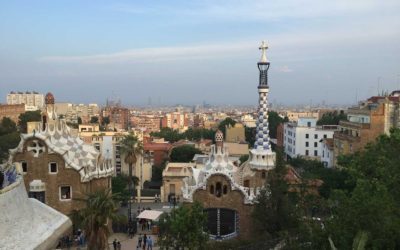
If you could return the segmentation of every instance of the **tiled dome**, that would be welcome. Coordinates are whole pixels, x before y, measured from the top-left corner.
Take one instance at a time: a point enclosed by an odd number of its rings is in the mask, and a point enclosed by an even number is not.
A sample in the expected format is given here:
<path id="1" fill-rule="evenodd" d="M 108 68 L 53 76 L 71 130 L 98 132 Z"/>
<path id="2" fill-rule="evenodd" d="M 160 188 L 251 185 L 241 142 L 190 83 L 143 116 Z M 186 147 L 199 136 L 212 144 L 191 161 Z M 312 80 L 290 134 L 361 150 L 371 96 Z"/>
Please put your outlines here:
<path id="1" fill-rule="evenodd" d="M 50 92 L 46 94 L 45 99 L 45 104 L 53 104 L 55 103 L 55 99 L 52 93 L 50 93 Z"/>

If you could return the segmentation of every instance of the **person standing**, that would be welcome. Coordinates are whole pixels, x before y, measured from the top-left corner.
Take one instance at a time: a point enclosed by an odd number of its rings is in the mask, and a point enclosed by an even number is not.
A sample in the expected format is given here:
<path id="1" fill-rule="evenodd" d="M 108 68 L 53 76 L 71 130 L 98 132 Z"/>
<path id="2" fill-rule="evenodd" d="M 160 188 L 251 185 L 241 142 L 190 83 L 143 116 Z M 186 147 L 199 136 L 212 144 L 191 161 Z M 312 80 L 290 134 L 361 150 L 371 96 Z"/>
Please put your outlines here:
<path id="1" fill-rule="evenodd" d="M 143 241 L 143 250 L 146 250 L 147 238 L 146 234 L 144 234 Z"/>
<path id="2" fill-rule="evenodd" d="M 114 239 L 113 244 L 113 249 L 116 250 L 117 250 L 117 239 Z"/>
<path id="3" fill-rule="evenodd" d="M 117 243 L 117 249 L 120 250 L 121 250 L 121 244 L 119 240 Z"/>
<path id="4" fill-rule="evenodd" d="M 138 246 L 141 247 L 142 245 L 142 235 L 140 234 L 138 238 Z"/>
<path id="5" fill-rule="evenodd" d="M 147 242 L 148 247 L 147 250 L 152 250 L 153 244 L 153 242 L 151 236 L 149 236 Z"/>

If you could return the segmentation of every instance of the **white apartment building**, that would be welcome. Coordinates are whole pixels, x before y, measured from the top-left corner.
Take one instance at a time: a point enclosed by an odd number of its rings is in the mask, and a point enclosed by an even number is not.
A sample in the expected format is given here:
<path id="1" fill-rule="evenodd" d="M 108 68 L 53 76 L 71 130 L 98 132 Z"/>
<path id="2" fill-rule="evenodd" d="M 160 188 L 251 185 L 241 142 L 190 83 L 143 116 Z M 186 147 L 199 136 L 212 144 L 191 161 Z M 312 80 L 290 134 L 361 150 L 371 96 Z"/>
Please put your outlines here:
<path id="1" fill-rule="evenodd" d="M 7 104 L 11 105 L 12 104 L 25 104 L 27 108 L 26 109 L 31 111 L 41 109 L 44 105 L 44 95 L 37 92 L 13 92 L 13 91 L 8 94 L 7 95 Z"/>
<path id="2" fill-rule="evenodd" d="M 334 148 L 333 139 L 327 138 L 329 139 L 322 139 L 321 142 L 322 151 L 321 160 L 325 167 L 332 168 L 334 165 Z"/>
<path id="3" fill-rule="evenodd" d="M 293 158 L 299 156 L 309 157 L 309 158 L 321 160 L 322 155 L 323 151 L 322 143 L 323 139 L 329 139 L 333 138 L 334 131 L 338 129 L 336 125 L 316 126 L 317 118 L 311 117 L 300 117 L 297 122 L 288 122 L 284 124 L 284 150 L 287 157 Z"/>

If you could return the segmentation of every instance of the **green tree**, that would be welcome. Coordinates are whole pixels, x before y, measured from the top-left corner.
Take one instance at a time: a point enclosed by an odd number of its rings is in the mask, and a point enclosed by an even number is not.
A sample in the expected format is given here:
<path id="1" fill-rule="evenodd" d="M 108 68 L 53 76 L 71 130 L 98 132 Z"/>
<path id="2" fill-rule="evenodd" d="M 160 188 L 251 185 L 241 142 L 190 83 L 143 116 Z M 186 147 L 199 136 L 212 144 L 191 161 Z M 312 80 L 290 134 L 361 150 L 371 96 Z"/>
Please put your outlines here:
<path id="1" fill-rule="evenodd" d="M 117 207 L 114 201 L 114 198 L 110 190 L 100 190 L 95 192 L 88 194 L 85 200 L 86 207 L 77 212 L 73 213 L 71 216 L 76 223 L 78 223 L 77 227 L 83 228 L 85 232 L 89 250 L 108 249 L 108 238 L 110 235 L 110 229 L 109 231 L 111 221 L 118 221 L 122 219 L 117 213 L 118 211 Z"/>
<path id="2" fill-rule="evenodd" d="M 18 125 L 20 129 L 21 133 L 27 133 L 27 124 L 28 122 L 41 121 L 41 114 L 39 110 L 37 111 L 28 111 L 24 113 L 20 114 L 19 118 Z"/>
<path id="3" fill-rule="evenodd" d="M 276 167 L 268 175 L 267 182 L 268 186 L 260 192 L 259 196 L 256 199 L 256 203 L 252 215 L 255 232 L 257 232 L 257 235 L 262 236 L 266 239 L 279 237 L 283 234 L 295 229 L 298 225 L 297 213 L 293 203 L 289 202 L 288 189 L 288 185 L 285 179 L 287 171 L 283 157 L 282 151 L 277 151 L 276 162 Z"/>
<path id="4" fill-rule="evenodd" d="M 112 190 L 115 198 L 119 201 L 125 203 L 129 198 L 129 192 L 128 188 L 129 180 L 129 176 L 123 175 L 119 175 L 112 177 Z M 136 176 L 132 176 L 132 181 L 134 185 L 136 185 L 140 182 Z"/>
<path id="5" fill-rule="evenodd" d="M 97 116 L 92 116 L 90 120 L 90 123 L 98 123 L 99 120 Z"/>
<path id="6" fill-rule="evenodd" d="M 229 126 L 234 126 L 236 123 L 236 121 L 229 117 L 226 118 L 222 121 L 219 123 L 218 128 L 220 130 L 223 132 L 224 136 L 226 136 L 226 127 Z"/>
<path id="7" fill-rule="evenodd" d="M 256 128 L 245 127 L 245 134 L 246 142 L 248 142 L 250 147 L 253 147 L 255 142 L 256 132 Z"/>
<path id="8" fill-rule="evenodd" d="M 240 156 L 239 160 L 241 164 L 248 160 L 249 159 L 249 155 L 247 154 L 248 155 L 244 155 Z"/>
<path id="9" fill-rule="evenodd" d="M 208 234 L 203 231 L 203 228 L 206 222 L 207 217 L 203 210 L 203 207 L 199 203 L 195 202 L 192 206 L 183 206 L 174 210 L 169 214 L 163 214 L 159 221 L 159 226 L 160 230 L 159 235 L 158 242 L 161 249 L 187 249 L 198 250 L 205 249 L 208 238 Z"/>
<path id="10" fill-rule="evenodd" d="M 324 113 L 322 117 L 317 121 L 317 125 L 338 125 L 340 120 L 347 120 L 347 116 L 343 111 L 337 112 L 339 111 L 334 111 L 332 112 Z"/>
<path id="11" fill-rule="evenodd" d="M 287 117 L 283 118 L 276 112 L 274 111 L 268 111 L 268 122 L 269 134 L 271 138 L 276 138 L 277 133 L 277 129 L 278 125 L 284 122 L 286 122 L 288 121 Z"/>
<path id="12" fill-rule="evenodd" d="M 13 149 L 13 148 L 17 147 L 20 141 L 20 136 L 17 130 L 16 124 L 9 118 L 8 117 L 4 117 L 1 121 L 0 126 L 0 163 L 4 161 L 8 158 L 9 153 L 9 149 Z"/>
<path id="13" fill-rule="evenodd" d="M 129 188 L 129 194 L 131 197 L 134 192 L 132 188 L 133 182 L 132 174 L 134 165 L 136 166 L 138 156 L 143 154 L 143 146 L 141 141 L 139 141 L 137 137 L 131 133 L 127 135 L 120 141 L 121 151 L 122 155 L 125 157 L 124 160 L 129 166 L 129 180 L 128 184 Z M 129 198 L 129 209 L 128 207 L 129 215 L 129 221 L 131 221 L 131 203 Z"/>
<path id="14" fill-rule="evenodd" d="M 195 154 L 202 154 L 201 150 L 198 149 L 191 145 L 181 145 L 183 146 L 174 147 L 171 152 L 170 157 L 170 161 L 173 162 L 190 162 L 193 158 Z"/>
<path id="15" fill-rule="evenodd" d="M 77 120 L 78 125 L 82 124 L 82 118 L 80 117 L 78 117 Z"/>
<path id="16" fill-rule="evenodd" d="M 371 249 L 396 249 L 400 248 L 400 239 L 397 234 L 400 230 L 400 170 L 399 166 L 400 156 L 400 129 L 393 129 L 389 135 L 381 135 L 375 142 L 366 146 L 364 150 L 348 157 L 343 163 L 342 167 L 348 170 L 355 179 L 355 188 L 350 192 L 343 190 L 335 191 L 331 198 L 333 205 L 332 212 L 333 214 L 332 219 L 327 222 L 327 230 L 331 236 L 332 240 L 339 250 L 349 248 L 352 246 L 354 239 L 359 232 L 365 232 L 369 235 L 366 244 L 366 248 Z"/>
<path id="17" fill-rule="evenodd" d="M 103 117 L 102 121 L 102 125 L 105 126 L 106 126 L 110 123 L 110 119 L 108 115 L 107 117 Z"/>

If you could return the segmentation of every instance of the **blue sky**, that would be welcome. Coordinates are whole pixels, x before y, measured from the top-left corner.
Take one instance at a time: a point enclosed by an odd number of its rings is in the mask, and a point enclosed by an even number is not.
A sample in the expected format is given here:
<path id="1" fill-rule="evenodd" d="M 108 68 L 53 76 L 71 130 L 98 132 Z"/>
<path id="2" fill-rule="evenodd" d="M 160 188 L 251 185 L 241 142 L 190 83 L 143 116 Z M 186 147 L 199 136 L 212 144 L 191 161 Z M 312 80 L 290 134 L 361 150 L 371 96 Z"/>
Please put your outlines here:
<path id="1" fill-rule="evenodd" d="M 104 103 L 107 98 L 120 98 L 123 103 L 131 105 L 146 104 L 150 96 L 155 104 L 159 99 L 162 104 L 198 104 L 204 102 L 215 104 L 257 104 L 258 71 L 256 65 L 260 57 L 258 49 L 261 40 L 267 40 L 269 46 L 268 57 L 271 62 L 269 77 L 271 92 L 271 101 L 289 105 L 303 103 L 328 103 L 351 104 L 360 99 L 376 94 L 380 90 L 392 90 L 400 87 L 400 1 L 389 0 L 315 1 L 307 0 L 261 1 L 239 0 L 217 1 L 13 1 L 0 1 L 0 100 L 5 101 L 6 94 L 10 91 L 36 90 L 42 92 L 52 91 L 57 100 L 82 103 L 96 102 Z"/>

